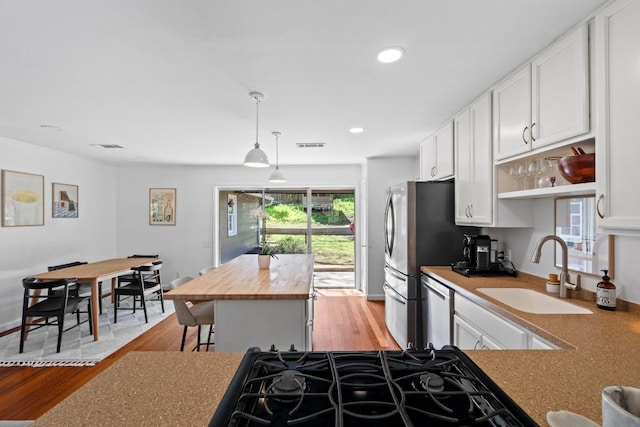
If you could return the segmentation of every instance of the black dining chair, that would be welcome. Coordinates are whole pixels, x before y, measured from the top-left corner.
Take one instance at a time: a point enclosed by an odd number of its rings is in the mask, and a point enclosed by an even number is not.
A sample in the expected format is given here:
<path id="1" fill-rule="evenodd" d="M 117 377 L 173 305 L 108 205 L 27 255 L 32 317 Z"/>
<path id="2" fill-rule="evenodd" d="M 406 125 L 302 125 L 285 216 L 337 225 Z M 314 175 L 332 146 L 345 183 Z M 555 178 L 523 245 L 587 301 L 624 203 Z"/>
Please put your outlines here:
<path id="1" fill-rule="evenodd" d="M 119 276 L 118 277 L 117 282 L 118 282 L 117 286 L 126 285 L 124 284 L 130 283 L 136 280 L 136 275 L 133 273 L 129 274 L 127 274 Z M 158 259 L 160 255 L 156 254 L 145 255 L 143 254 L 135 254 L 127 257 L 128 258 L 151 258 Z"/>
<path id="2" fill-rule="evenodd" d="M 137 301 L 140 303 L 145 315 L 145 322 L 148 323 L 148 317 L 146 305 L 146 299 L 152 295 L 157 295 L 161 303 L 162 311 L 164 314 L 164 302 L 160 274 L 160 270 L 163 264 L 163 261 L 157 261 L 151 264 L 132 268 L 135 278 L 132 282 L 119 286 L 114 289 L 114 323 L 117 323 L 117 316 L 118 310 L 127 309 L 132 310 L 135 314 Z M 120 307 L 120 297 L 133 296 L 132 307 Z"/>
<path id="3" fill-rule="evenodd" d="M 74 285 L 70 286 L 69 291 L 72 296 L 91 296 L 91 283 L 77 283 Z M 87 262 L 74 261 L 74 262 L 51 266 L 48 267 L 48 271 L 53 271 L 70 267 L 87 264 Z M 102 282 L 98 282 L 99 302 L 99 312 L 101 315 L 103 311 L 102 308 Z"/>
<path id="4" fill-rule="evenodd" d="M 88 317 L 90 335 L 93 334 L 91 314 L 91 301 L 89 297 L 71 296 L 69 290 L 70 286 L 76 284 L 76 279 L 60 279 L 44 282 L 38 282 L 34 277 L 27 277 L 22 280 L 24 291 L 19 353 L 23 353 L 28 325 L 31 331 L 48 326 L 58 326 L 57 353 L 61 351 L 61 342 L 63 332 L 81 324 L 80 317 L 81 309 L 85 306 Z M 65 315 L 72 313 L 76 313 L 78 324 L 64 330 Z M 50 318 L 56 318 L 54 322 L 50 322 Z"/>

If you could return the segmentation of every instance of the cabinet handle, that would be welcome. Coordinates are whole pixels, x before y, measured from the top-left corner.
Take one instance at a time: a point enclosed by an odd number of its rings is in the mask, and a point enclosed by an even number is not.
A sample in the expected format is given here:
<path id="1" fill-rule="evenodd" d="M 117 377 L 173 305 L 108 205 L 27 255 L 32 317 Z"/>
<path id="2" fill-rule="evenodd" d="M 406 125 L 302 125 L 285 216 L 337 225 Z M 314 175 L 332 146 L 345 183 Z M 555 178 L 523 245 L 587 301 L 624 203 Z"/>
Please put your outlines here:
<path id="1" fill-rule="evenodd" d="M 604 218 L 604 214 L 601 212 L 600 208 L 600 204 L 603 199 L 604 199 L 604 195 L 602 194 L 601 194 L 598 199 L 596 205 L 596 209 L 598 216 L 602 219 Z"/>
<path id="2" fill-rule="evenodd" d="M 436 166 L 433 166 L 431 169 L 431 176 L 434 177 L 435 177 L 436 173 Z"/>
<path id="3" fill-rule="evenodd" d="M 468 204 L 465 208 L 465 215 L 468 219 L 469 218 L 468 209 Z"/>
<path id="4" fill-rule="evenodd" d="M 522 134 L 522 138 L 525 144 L 528 144 L 528 142 L 525 136 L 525 134 L 528 128 L 528 126 L 527 126 L 523 129 Z"/>
<path id="5" fill-rule="evenodd" d="M 469 215 L 472 219 L 473 217 L 473 205 L 471 205 L 473 204 L 469 205 Z"/>
<path id="6" fill-rule="evenodd" d="M 477 350 L 478 348 L 479 343 L 480 345 L 480 340 L 478 339 L 474 345 L 474 350 Z"/>
<path id="7" fill-rule="evenodd" d="M 530 133 L 530 137 L 532 142 L 534 142 L 537 140 L 534 137 L 534 128 L 536 125 L 535 121 L 531 126 Z"/>

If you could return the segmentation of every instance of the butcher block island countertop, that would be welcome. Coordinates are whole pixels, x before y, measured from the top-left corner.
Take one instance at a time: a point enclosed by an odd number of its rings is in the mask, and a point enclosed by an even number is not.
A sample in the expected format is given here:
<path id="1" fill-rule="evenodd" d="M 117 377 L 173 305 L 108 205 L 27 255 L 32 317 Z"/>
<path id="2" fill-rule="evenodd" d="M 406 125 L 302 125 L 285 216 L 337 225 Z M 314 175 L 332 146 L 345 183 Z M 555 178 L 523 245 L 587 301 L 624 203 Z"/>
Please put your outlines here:
<path id="1" fill-rule="evenodd" d="M 236 258 L 164 294 L 167 299 L 177 299 L 193 301 L 214 300 L 297 299 L 308 299 L 312 283 L 314 259 L 313 254 L 285 254 L 272 257 L 270 269 L 258 269 L 258 255 L 248 254 Z"/>
<path id="2" fill-rule="evenodd" d="M 545 293 L 545 279 L 522 273 L 517 278 L 507 277 L 465 277 L 452 271 L 450 267 L 436 267 L 428 266 L 421 269 L 424 273 L 434 276 L 460 294 L 518 324 L 559 346 L 560 350 L 487 350 L 465 351 L 486 373 L 540 425 L 546 425 L 546 412 L 551 411 L 567 410 L 587 417 L 601 424 L 601 390 L 610 385 L 624 385 L 640 388 L 640 306 L 618 300 L 618 309 L 614 311 L 599 310 L 596 306 L 594 292 L 585 291 L 570 291 L 570 298 L 565 301 L 591 310 L 594 314 L 531 314 L 514 309 L 478 291 L 477 288 L 526 288 Z"/>

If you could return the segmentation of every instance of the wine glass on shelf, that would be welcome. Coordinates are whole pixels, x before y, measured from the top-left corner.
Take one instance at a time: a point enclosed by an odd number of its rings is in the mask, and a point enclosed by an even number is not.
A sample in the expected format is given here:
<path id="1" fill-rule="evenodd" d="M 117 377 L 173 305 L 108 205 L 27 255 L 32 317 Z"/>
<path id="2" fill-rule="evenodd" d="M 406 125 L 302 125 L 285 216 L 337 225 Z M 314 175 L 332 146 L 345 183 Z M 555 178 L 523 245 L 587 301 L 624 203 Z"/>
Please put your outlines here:
<path id="1" fill-rule="evenodd" d="M 550 181 L 547 175 L 549 170 L 549 161 L 544 158 L 539 158 L 537 162 L 538 164 L 538 171 L 537 188 L 544 188 L 550 186 Z"/>
<path id="2" fill-rule="evenodd" d="M 531 189 L 535 188 L 536 181 L 536 177 L 538 169 L 537 160 L 535 159 L 529 159 L 527 162 L 525 189 Z"/>
<path id="3" fill-rule="evenodd" d="M 523 179 L 524 173 L 524 165 L 520 162 L 515 162 L 510 165 L 508 173 L 512 180 L 515 184 L 515 190 L 521 190 L 520 181 L 522 177 Z"/>

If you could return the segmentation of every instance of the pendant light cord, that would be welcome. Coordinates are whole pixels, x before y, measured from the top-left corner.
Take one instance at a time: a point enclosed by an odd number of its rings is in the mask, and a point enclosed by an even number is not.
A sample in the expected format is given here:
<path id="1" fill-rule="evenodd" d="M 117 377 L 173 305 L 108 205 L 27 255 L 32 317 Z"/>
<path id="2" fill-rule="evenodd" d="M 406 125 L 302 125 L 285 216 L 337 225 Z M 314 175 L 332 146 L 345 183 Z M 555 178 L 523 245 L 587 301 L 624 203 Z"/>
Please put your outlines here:
<path id="1" fill-rule="evenodd" d="M 258 129 L 259 123 L 259 105 L 260 101 L 258 97 L 255 97 L 256 103 L 256 139 L 255 148 L 259 148 L 258 135 L 259 127 Z"/>

